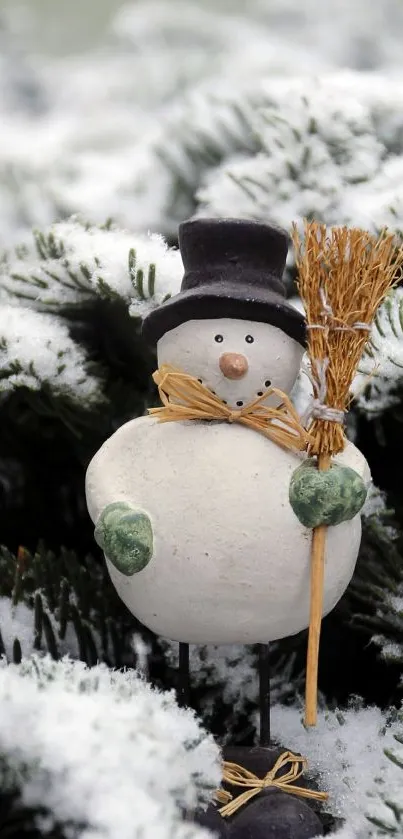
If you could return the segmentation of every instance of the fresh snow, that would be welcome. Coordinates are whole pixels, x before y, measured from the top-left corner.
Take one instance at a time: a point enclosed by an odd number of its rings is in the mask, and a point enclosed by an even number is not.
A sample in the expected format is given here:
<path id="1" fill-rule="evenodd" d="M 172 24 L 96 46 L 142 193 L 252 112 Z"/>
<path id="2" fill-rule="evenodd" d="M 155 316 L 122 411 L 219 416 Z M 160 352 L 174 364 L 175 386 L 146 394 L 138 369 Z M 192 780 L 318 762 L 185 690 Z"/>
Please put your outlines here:
<path id="1" fill-rule="evenodd" d="M 385 165 L 390 159 L 391 148 L 400 143 L 401 123 L 395 106 L 403 91 L 402 82 L 392 79 L 388 83 L 388 95 L 385 102 L 382 77 L 343 71 L 304 78 L 270 79 L 262 83 L 261 102 L 252 110 L 250 130 L 259 140 L 256 155 L 228 157 L 216 168 L 205 172 L 205 184 L 199 188 L 200 214 L 227 215 L 229 210 L 238 217 L 270 218 L 288 227 L 294 221 L 313 214 L 329 223 L 359 224 L 367 211 L 366 225 L 372 228 L 382 221 L 381 208 L 385 212 Z M 383 186 L 376 192 L 382 201 L 381 207 L 374 206 L 370 221 L 364 199 L 359 210 L 361 190 L 369 192 L 375 179 Z M 390 186 L 389 203 L 393 204 L 400 189 L 398 179 Z"/>
<path id="2" fill-rule="evenodd" d="M 354 383 L 354 391 L 357 397 L 358 406 L 365 412 L 371 416 L 377 416 L 400 401 L 399 390 L 403 381 L 403 291 L 402 287 L 396 287 L 388 297 L 378 311 L 371 334 L 370 342 L 359 366 L 359 371 Z"/>
<path id="3" fill-rule="evenodd" d="M 0 391 L 4 393 L 23 387 L 38 391 L 43 385 L 48 385 L 56 395 L 61 395 L 89 403 L 101 399 L 100 387 L 97 379 L 88 372 L 88 362 L 84 351 L 71 339 L 68 329 L 60 319 L 19 306 L 3 304 L 0 308 Z"/>
<path id="4" fill-rule="evenodd" d="M 237 722 L 244 714 L 249 717 L 251 708 L 257 705 L 259 693 L 259 672 L 258 651 L 256 647 L 235 644 L 225 645 L 198 645 L 190 644 L 189 649 L 189 662 L 192 687 L 203 695 L 203 719 L 210 720 L 217 711 L 222 719 L 223 713 L 228 719 L 228 739 Z M 300 685 L 300 679 L 295 669 L 294 656 L 283 656 L 276 660 L 278 645 L 272 642 L 271 647 L 272 666 L 271 671 L 271 702 L 288 701 L 294 697 Z M 179 664 L 179 644 L 161 638 L 159 642 L 170 665 L 177 668 Z"/>
<path id="5" fill-rule="evenodd" d="M 392 812 L 385 802 L 390 801 L 402 807 L 402 768 L 397 767 L 385 754 L 385 748 L 403 760 L 403 747 L 394 737 L 403 735 L 403 718 L 389 722 L 379 708 L 353 708 L 347 711 L 336 711 L 320 712 L 317 727 L 306 730 L 297 709 L 277 706 L 272 709 L 272 734 L 287 748 L 304 755 L 309 760 L 309 773 L 315 775 L 319 788 L 330 793 L 326 808 L 333 816 L 346 820 L 346 826 L 339 832 L 332 832 L 333 839 L 365 839 L 369 836 L 381 835 L 368 821 L 367 816 L 375 817 L 397 829 Z M 399 831 L 391 835 L 400 836 Z"/>
<path id="6" fill-rule="evenodd" d="M 134 231 L 174 234 L 178 220 L 198 208 L 227 213 L 259 213 L 287 220 L 311 207 L 317 213 L 330 212 L 329 219 L 397 223 L 402 217 L 401 179 L 395 177 L 402 160 L 401 64 L 402 12 L 399 0 L 380 0 L 375 4 L 312 0 L 301 7 L 294 0 L 221 4 L 191 0 L 141 0 L 119 6 L 110 31 L 105 33 L 103 47 L 62 57 L 24 56 L 18 42 L 18 22 L 14 22 L 14 37 L 2 31 L 0 175 L 0 238 L 5 247 L 27 235 L 32 226 L 43 226 L 78 212 L 96 224 L 112 216 L 121 227 Z M 236 183 L 241 177 L 261 184 L 256 198 L 248 201 Z M 297 179 L 297 190 L 290 185 L 286 166 L 300 168 L 309 152 L 305 179 Z M 307 132 L 310 116 L 316 116 L 319 130 L 316 138 Z M 280 121 L 267 123 L 267 115 L 277 113 Z M 302 131 L 300 139 L 291 136 L 293 129 Z M 306 110 L 297 99 L 306 94 Z"/>
<path id="7" fill-rule="evenodd" d="M 79 305 L 98 294 L 118 297 L 127 304 L 132 315 L 143 315 L 150 309 L 161 303 L 164 298 L 179 291 L 183 268 L 179 250 L 168 247 L 162 236 L 155 234 L 137 234 L 111 226 L 101 227 L 88 225 L 75 218 L 54 224 L 41 231 L 46 243 L 50 239 L 54 241 L 57 255 L 42 255 L 34 243 L 7 254 L 0 269 L 0 282 L 4 293 L 13 299 L 31 294 L 31 305 L 47 310 Z M 155 288 L 150 290 L 148 280 L 150 265 L 156 269 Z M 140 294 L 136 282 L 136 275 L 139 270 L 143 275 L 143 287 Z M 135 263 L 129 271 L 129 252 L 135 253 Z"/>
<path id="8" fill-rule="evenodd" d="M 75 825 L 74 835 L 82 839 L 134 839 L 208 839 L 210 833 L 184 820 L 183 811 L 206 805 L 220 781 L 219 751 L 212 738 L 202 730 L 193 712 L 178 708 L 174 695 L 153 690 L 136 672 L 112 672 L 104 664 L 90 669 L 80 662 L 35 657 L 19 666 L 0 664 L 0 751 L 6 762 L 2 769 L 2 788 L 14 778 L 22 785 L 22 800 L 28 806 L 46 808 L 48 825 L 58 822 Z"/>
<path id="9" fill-rule="evenodd" d="M 13 659 L 13 645 L 15 640 L 19 640 L 23 657 L 27 658 L 32 654 L 34 647 L 33 612 L 25 603 L 20 602 L 13 606 L 11 598 L 7 597 L 0 597 L 0 619 L 1 635 L 5 650 L 6 656 L 9 661 Z"/>

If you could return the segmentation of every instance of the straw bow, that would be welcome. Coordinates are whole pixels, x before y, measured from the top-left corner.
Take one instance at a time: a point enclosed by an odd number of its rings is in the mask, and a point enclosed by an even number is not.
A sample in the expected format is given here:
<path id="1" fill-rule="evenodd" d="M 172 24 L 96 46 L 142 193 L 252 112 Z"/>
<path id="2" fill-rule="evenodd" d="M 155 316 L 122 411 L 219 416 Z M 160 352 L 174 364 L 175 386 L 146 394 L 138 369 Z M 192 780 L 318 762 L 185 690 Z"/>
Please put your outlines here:
<path id="1" fill-rule="evenodd" d="M 287 793 L 297 795 L 302 797 L 325 801 L 328 797 L 327 793 L 309 789 L 295 785 L 295 781 L 300 778 L 307 766 L 307 762 L 305 758 L 296 755 L 289 751 L 285 751 L 279 756 L 273 767 L 263 778 L 258 778 L 254 773 L 235 763 L 229 762 L 223 762 L 223 781 L 234 786 L 245 787 L 245 792 L 235 798 L 229 792 L 220 789 L 216 793 L 216 800 L 224 805 L 219 810 L 220 816 L 229 817 L 233 815 L 249 801 L 269 787 L 275 787 Z M 278 777 L 278 773 L 289 764 L 289 770 Z"/>
<path id="2" fill-rule="evenodd" d="M 295 409 L 287 395 L 275 387 L 271 387 L 261 396 L 239 409 L 232 409 L 194 377 L 169 365 L 162 365 L 152 376 L 158 387 L 159 393 L 163 406 L 149 409 L 149 414 L 156 417 L 160 422 L 198 420 L 223 420 L 231 423 L 238 422 L 261 433 L 284 448 L 291 450 L 304 451 L 311 441 L 310 435 L 303 426 Z M 266 406 L 261 403 L 272 394 L 283 401 L 278 408 Z"/>

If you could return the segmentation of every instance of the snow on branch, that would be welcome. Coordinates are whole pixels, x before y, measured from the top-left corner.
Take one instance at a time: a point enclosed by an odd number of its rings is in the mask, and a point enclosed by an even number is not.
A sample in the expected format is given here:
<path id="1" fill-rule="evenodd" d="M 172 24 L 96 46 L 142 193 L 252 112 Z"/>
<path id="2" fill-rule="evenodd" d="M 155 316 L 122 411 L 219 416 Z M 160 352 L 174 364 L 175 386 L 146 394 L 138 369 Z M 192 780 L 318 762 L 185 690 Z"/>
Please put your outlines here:
<path id="1" fill-rule="evenodd" d="M 389 717 L 376 707 L 367 708 L 353 707 L 346 711 L 330 711 L 320 714 L 316 728 L 305 729 L 296 709 L 277 706 L 273 708 L 272 727 L 274 737 L 291 749 L 302 754 L 308 759 L 310 773 L 316 776 L 321 789 L 326 789 L 330 794 L 326 807 L 333 816 L 346 822 L 343 827 L 331 835 L 336 839 L 364 839 L 386 835 L 401 836 L 397 813 L 403 809 L 403 714 L 395 713 Z"/>
<path id="2" fill-rule="evenodd" d="M 386 662 L 403 665 L 403 554 L 396 513 L 392 508 L 387 506 L 387 495 L 372 485 L 363 509 L 363 535 L 358 563 L 347 596 L 351 613 L 351 627 L 363 633 L 380 649 L 380 655 Z M 403 685 L 402 674 L 396 669 L 396 681 Z"/>
<path id="3" fill-rule="evenodd" d="M 403 383 L 403 287 L 397 287 L 387 298 L 379 310 L 375 319 L 369 343 L 360 363 L 358 374 L 355 379 L 353 389 L 358 407 L 371 417 L 379 416 L 385 410 L 400 402 Z"/>
<path id="4" fill-rule="evenodd" d="M 162 693 L 153 689 L 134 671 L 123 672 L 111 671 L 103 664 L 89 669 L 80 662 L 34 658 L 17 665 L 0 664 L 0 770 L 3 791 L 6 784 L 21 788 L 22 804 L 46 809 L 49 824 L 74 825 L 74 835 L 84 839 L 130 839 L 140 835 L 145 839 L 208 839 L 210 833 L 185 820 L 183 812 L 206 804 L 220 781 L 219 751 L 212 738 L 202 730 L 193 712 L 178 708 L 173 693 Z"/>
<path id="5" fill-rule="evenodd" d="M 251 127 L 253 110 L 262 99 L 260 85 L 246 93 L 237 87 L 214 82 L 214 86 L 197 88 L 181 100 L 173 103 L 151 140 L 149 150 L 148 177 L 141 200 L 151 204 L 151 193 L 155 195 L 155 186 L 152 176 L 152 171 L 158 170 L 159 203 L 157 220 L 160 228 L 172 235 L 176 233 L 178 223 L 193 213 L 197 203 L 197 191 L 210 171 L 215 171 L 220 164 L 238 154 L 243 158 L 255 155 L 260 144 Z"/>
<path id="6" fill-rule="evenodd" d="M 215 170 L 211 169 L 198 189 L 199 211 L 202 215 L 226 216 L 231 209 L 231 215 L 273 220 L 287 227 L 295 220 L 314 216 L 330 224 L 365 222 L 366 226 L 374 227 L 385 212 L 387 203 L 391 204 L 396 225 L 401 206 L 399 181 L 389 178 L 389 192 L 386 186 L 385 166 L 392 160 L 391 153 L 402 155 L 401 119 L 397 105 L 403 89 L 400 82 L 390 80 L 385 98 L 385 84 L 381 76 L 349 73 L 337 73 L 315 78 L 270 80 L 265 83 L 265 98 L 252 112 L 251 129 L 258 141 L 258 150 L 253 154 L 229 156 Z M 371 213 L 366 212 L 367 205 L 360 195 L 371 200 Z"/>
<path id="7" fill-rule="evenodd" d="M 381 657 L 388 662 L 403 665 L 403 581 L 401 581 L 396 593 L 393 594 L 386 592 L 381 605 L 379 606 L 376 617 L 376 621 L 384 632 L 373 635 L 372 640 L 381 650 Z M 403 684 L 403 676 L 400 683 Z"/>
<path id="8" fill-rule="evenodd" d="M 43 310 L 60 311 L 87 304 L 99 296 L 107 299 L 125 301 L 132 316 L 141 316 L 179 289 L 183 271 L 179 251 L 169 248 L 159 234 L 133 234 L 109 224 L 102 226 L 89 226 L 75 217 L 67 221 L 56 223 L 44 231 L 35 231 L 33 245 L 20 248 L 4 258 L 0 278 L 0 284 L 6 293 Z"/>
<path id="9" fill-rule="evenodd" d="M 8 660 L 16 662 L 31 655 L 34 650 L 39 654 L 49 653 L 55 660 L 67 655 L 74 659 L 78 658 L 90 666 L 103 662 L 112 667 L 132 666 L 136 663 L 137 669 L 144 664 L 144 651 L 132 646 L 133 619 L 116 597 L 104 564 L 89 554 L 82 556 L 63 547 L 57 553 L 48 549 L 41 542 L 34 553 L 20 546 L 16 556 L 5 546 L 0 546 L 0 655 L 5 654 Z"/>
<path id="10" fill-rule="evenodd" d="M 101 399 L 100 382 L 88 372 L 88 360 L 84 352 L 70 336 L 67 327 L 59 318 L 23 307 L 4 304 L 0 306 L 0 392 L 5 393 L 24 387 L 35 391 L 47 386 L 55 396 L 66 396 L 87 404 Z"/>
<path id="11" fill-rule="evenodd" d="M 193 645 L 189 646 L 190 658 L 190 669 L 193 687 L 199 691 L 200 703 L 204 720 L 210 723 L 216 713 L 222 721 L 225 715 L 225 741 L 230 740 L 234 729 L 242 717 L 250 719 L 251 710 L 258 704 L 259 678 L 259 656 L 258 647 L 234 644 L 226 645 Z M 297 672 L 295 664 L 295 654 L 287 655 L 279 653 L 278 645 L 274 641 L 271 645 L 271 669 L 270 690 L 272 702 L 288 702 L 293 699 L 301 686 L 301 674 Z M 159 638 L 159 643 L 163 650 L 169 664 L 177 668 L 179 664 L 179 644 Z"/>
<path id="12" fill-rule="evenodd" d="M 234 151 L 248 158 L 255 136 L 254 127 L 227 118 L 235 93 L 249 85 L 248 97 L 239 96 L 240 109 L 265 78 L 276 84 L 279 77 L 304 79 L 309 73 L 317 87 L 326 74 L 347 66 L 362 72 L 350 72 L 343 92 L 341 83 L 333 96 L 344 124 L 343 108 L 355 91 L 357 103 L 363 102 L 363 88 L 381 87 L 383 106 L 372 111 L 373 124 L 369 129 L 381 143 L 385 158 L 401 157 L 401 90 L 388 70 L 400 67 L 403 16 L 398 0 L 385 0 L 370 7 L 362 0 L 353 4 L 334 0 L 322 5 L 316 0 L 302 7 L 290 0 L 272 2 L 232 0 L 223 5 L 195 0 L 139 0 L 117 8 L 112 33 L 105 32 L 107 48 L 70 56 L 55 56 L 42 63 L 35 56 L 24 62 L 16 31 L 1 32 L 0 78 L 2 133 L 0 147 L 0 238 L 4 245 L 25 235 L 32 227 L 79 212 L 95 221 L 100 221 L 105 208 L 123 226 L 170 232 L 196 202 L 195 192 L 204 186 L 204 174 L 223 162 L 232 168 Z M 167 149 L 166 166 L 160 166 L 153 147 L 155 137 L 160 150 Z M 369 179 L 369 202 L 378 203 L 377 188 Z M 373 149 L 363 147 L 361 164 L 365 168 Z M 287 198 L 276 192 L 270 211 Z M 287 92 L 278 106 L 288 115 Z M 213 101 L 225 78 L 227 92 Z M 345 193 L 346 213 L 353 204 Z M 325 193 L 327 172 L 321 168 Z M 233 143 L 242 131 L 241 144 Z M 335 154 L 341 139 L 335 137 Z M 189 94 L 194 103 L 188 108 Z"/>

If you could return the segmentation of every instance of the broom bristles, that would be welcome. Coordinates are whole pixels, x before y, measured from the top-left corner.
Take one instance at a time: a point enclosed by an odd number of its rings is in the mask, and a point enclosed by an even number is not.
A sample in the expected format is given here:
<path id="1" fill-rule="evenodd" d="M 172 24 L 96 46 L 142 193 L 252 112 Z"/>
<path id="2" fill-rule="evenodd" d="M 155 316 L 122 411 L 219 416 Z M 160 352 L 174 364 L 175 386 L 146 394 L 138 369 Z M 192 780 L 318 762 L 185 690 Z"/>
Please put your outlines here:
<path id="1" fill-rule="evenodd" d="M 319 394 L 325 375 L 325 405 L 344 412 L 349 404 L 351 385 L 364 348 L 370 337 L 370 329 L 377 309 L 401 273 L 403 261 L 403 248 L 398 246 L 394 234 L 384 231 L 376 237 L 361 229 L 342 227 L 327 230 L 326 225 L 305 221 L 303 241 L 295 224 L 292 229 L 299 275 L 298 286 L 305 310 L 308 330 L 308 353 L 311 364 L 315 395 Z M 313 419 L 308 429 L 313 438 L 309 451 L 311 455 L 333 455 L 343 450 L 345 443 L 343 423 L 319 417 Z"/>

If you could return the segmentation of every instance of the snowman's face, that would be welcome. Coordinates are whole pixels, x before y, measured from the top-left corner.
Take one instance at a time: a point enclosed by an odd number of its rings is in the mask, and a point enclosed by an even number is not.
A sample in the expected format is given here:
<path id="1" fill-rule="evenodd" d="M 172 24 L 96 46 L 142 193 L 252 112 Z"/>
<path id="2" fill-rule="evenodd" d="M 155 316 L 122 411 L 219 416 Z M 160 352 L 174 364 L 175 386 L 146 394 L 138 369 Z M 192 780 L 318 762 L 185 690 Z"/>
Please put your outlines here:
<path id="1" fill-rule="evenodd" d="M 231 407 L 241 407 L 261 396 L 271 385 L 289 394 L 298 376 L 304 351 L 303 347 L 276 327 L 260 322 L 221 318 L 189 321 L 166 333 L 157 343 L 158 365 L 169 364 L 195 377 Z M 272 397 L 267 400 L 267 404 L 278 404 L 279 400 Z"/>

